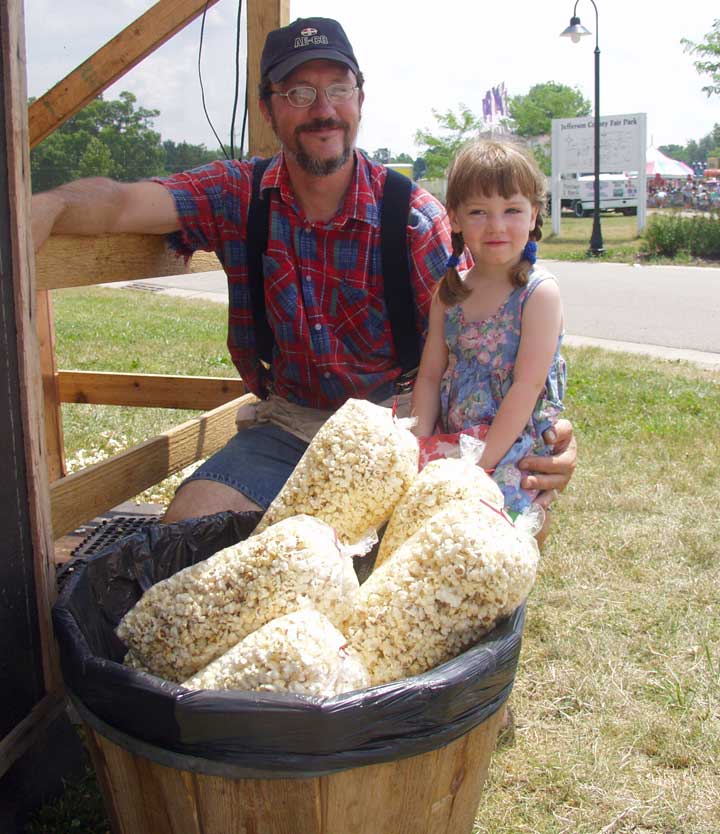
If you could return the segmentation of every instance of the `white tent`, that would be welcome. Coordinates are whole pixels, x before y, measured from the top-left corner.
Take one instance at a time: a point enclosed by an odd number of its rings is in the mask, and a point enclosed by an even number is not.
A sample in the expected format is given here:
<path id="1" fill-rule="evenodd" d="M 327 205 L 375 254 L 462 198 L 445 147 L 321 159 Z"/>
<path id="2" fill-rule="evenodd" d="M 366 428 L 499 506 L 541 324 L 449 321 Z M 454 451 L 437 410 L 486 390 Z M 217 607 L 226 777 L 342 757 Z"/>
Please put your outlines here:
<path id="1" fill-rule="evenodd" d="M 658 175 L 664 179 L 685 179 L 694 173 L 691 167 L 680 161 L 670 158 L 657 149 L 651 146 L 646 152 L 646 173 L 649 178 Z"/>

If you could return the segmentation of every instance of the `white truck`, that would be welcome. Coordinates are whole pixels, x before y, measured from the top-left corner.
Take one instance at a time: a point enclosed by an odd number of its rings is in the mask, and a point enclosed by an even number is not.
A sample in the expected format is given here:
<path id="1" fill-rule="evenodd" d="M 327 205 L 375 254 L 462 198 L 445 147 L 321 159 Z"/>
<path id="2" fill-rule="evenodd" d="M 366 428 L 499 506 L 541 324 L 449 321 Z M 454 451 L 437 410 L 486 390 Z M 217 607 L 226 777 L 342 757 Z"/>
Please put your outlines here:
<path id="1" fill-rule="evenodd" d="M 632 178 L 624 174 L 602 173 L 600 177 L 600 210 L 615 209 L 626 215 L 633 215 L 637 214 L 639 198 L 636 178 Z M 576 217 L 584 217 L 592 214 L 594 207 L 594 174 L 562 176 L 561 208 L 570 208 Z"/>

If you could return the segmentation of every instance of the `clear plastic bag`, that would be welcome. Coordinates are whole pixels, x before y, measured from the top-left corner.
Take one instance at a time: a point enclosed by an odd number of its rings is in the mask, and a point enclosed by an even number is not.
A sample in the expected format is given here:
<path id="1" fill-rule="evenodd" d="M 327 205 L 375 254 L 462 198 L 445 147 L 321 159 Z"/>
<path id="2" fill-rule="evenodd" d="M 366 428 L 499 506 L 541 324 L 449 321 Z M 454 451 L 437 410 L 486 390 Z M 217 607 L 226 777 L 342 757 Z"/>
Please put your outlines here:
<path id="1" fill-rule="evenodd" d="M 338 626 L 345 619 L 359 587 L 350 552 L 343 551 L 333 529 L 322 521 L 306 516 L 296 516 L 282 521 L 258 535 L 222 550 L 199 564 L 193 565 L 152 586 L 123 618 L 117 629 L 118 636 L 129 648 L 135 663 L 170 681 L 180 682 L 190 677 L 268 621 L 309 605 L 314 606 Z"/>
<path id="2" fill-rule="evenodd" d="M 363 400 L 349 399 L 318 431 L 283 488 L 268 509 L 258 527 L 258 532 L 288 516 L 304 512 L 333 526 L 343 543 L 354 543 L 370 529 L 377 529 L 387 520 L 395 505 L 415 478 L 418 466 L 418 448 L 416 439 L 407 427 L 409 418 L 395 418 L 390 409 Z"/>
<path id="3" fill-rule="evenodd" d="M 189 689 L 230 689 L 271 692 L 290 692 L 319 697 L 328 697 L 369 686 L 369 677 L 366 669 L 355 651 L 349 648 L 345 637 L 325 616 L 310 607 L 272 620 L 245 638 L 182 685 Z"/>

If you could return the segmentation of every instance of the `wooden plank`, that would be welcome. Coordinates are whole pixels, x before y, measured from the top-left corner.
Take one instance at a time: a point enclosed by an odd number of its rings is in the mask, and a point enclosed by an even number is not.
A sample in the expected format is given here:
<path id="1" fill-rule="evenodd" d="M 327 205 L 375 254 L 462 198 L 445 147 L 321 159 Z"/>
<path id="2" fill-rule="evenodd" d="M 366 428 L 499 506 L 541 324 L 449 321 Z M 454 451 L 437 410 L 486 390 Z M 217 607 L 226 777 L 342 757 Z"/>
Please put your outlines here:
<path id="1" fill-rule="evenodd" d="M 11 732 L 0 740 L 0 776 L 6 772 L 19 757 L 29 749 L 38 741 L 45 731 L 63 712 L 65 708 L 65 697 L 58 694 L 47 695 L 39 701 L 25 718 L 15 726 Z"/>
<path id="2" fill-rule="evenodd" d="M 175 34 L 201 14 L 204 9 L 215 4 L 219 0 L 160 0 L 35 102 L 29 107 L 30 147 L 34 147 L 67 120 Z"/>
<path id="3" fill-rule="evenodd" d="M 321 778 L 323 785 L 324 834 L 341 830 L 345 834 L 415 834 L 470 834 L 497 736 L 502 709 L 460 738 L 437 750 L 389 763 L 353 769 Z"/>
<path id="4" fill-rule="evenodd" d="M 164 236 L 156 235 L 108 235 L 90 236 L 64 235 L 50 236 L 36 256 L 36 284 L 38 289 L 55 289 L 183 274 L 189 271 L 183 259 L 175 255 L 168 247 Z"/>
<path id="5" fill-rule="evenodd" d="M 260 59 L 267 32 L 286 25 L 290 22 L 289 0 L 248 0 L 247 8 L 248 110 L 249 156 L 271 156 L 279 150 L 279 144 L 272 128 L 265 120 L 260 110 L 257 92 L 260 79 Z"/>
<path id="6" fill-rule="evenodd" d="M 4 188 L 0 185 L 0 215 L 7 226 L 9 241 L 0 243 L 2 284 L 12 287 L 12 304 L 3 303 L 2 320 L 14 324 L 17 359 L 17 390 L 8 394 L 10 400 L 19 399 L 21 420 L 17 429 L 12 428 L 20 447 L 14 449 L 14 472 L 12 478 L 19 480 L 14 506 L 6 506 L 6 517 L 30 525 L 27 534 L 23 528 L 22 550 L 30 552 L 31 568 L 26 579 L 16 578 L 26 584 L 26 609 L 29 615 L 36 608 L 37 612 L 34 625 L 38 633 L 42 668 L 40 674 L 47 692 L 58 692 L 62 686 L 50 615 L 51 606 L 55 597 L 54 562 L 43 409 L 42 385 L 37 334 L 37 312 L 34 282 L 34 266 L 30 222 L 30 170 L 28 144 L 26 67 L 23 0 L 8 0 L 0 4 L 0 106 L 2 117 L 0 156 Z M 0 352 L 7 364 L 9 344 L 5 344 Z M 3 459 L 6 467 L 13 467 L 13 459 Z"/>
<path id="7" fill-rule="evenodd" d="M 246 393 L 246 386 L 240 378 L 230 378 L 95 372 L 74 371 L 59 371 L 58 376 L 60 401 L 68 403 L 82 403 L 139 407 L 153 407 L 179 409 L 209 410 Z"/>
<path id="8" fill-rule="evenodd" d="M 112 743 L 86 725 L 87 733 L 88 747 L 111 824 L 112 834 L 143 834 L 152 830 L 148 826 L 144 808 L 138 800 L 142 793 L 142 784 L 135 764 L 136 758 L 133 754 Z"/>
<path id="9" fill-rule="evenodd" d="M 304 778 L 255 779 L 214 776 L 167 767 L 123 748 L 90 730 L 95 747 L 94 757 L 118 834 L 149 832 L 156 834 L 214 834 L 261 832 L 265 834 L 471 834 L 500 720 L 501 711 L 460 738 L 434 751 L 386 763 L 354 768 L 324 776 Z"/>
<path id="10" fill-rule="evenodd" d="M 51 294 L 47 291 L 38 291 L 37 296 L 37 322 L 44 405 L 45 434 L 47 447 L 47 461 L 48 477 L 51 482 L 67 474 L 64 450 L 64 441 L 58 375 L 55 358 L 55 335 Z"/>
<path id="11" fill-rule="evenodd" d="M 65 477 L 51 485 L 52 527 L 55 538 L 59 538 L 81 524 L 108 510 L 198 460 L 208 456 L 221 447 L 235 432 L 235 412 L 239 406 L 256 400 L 253 394 L 247 394 L 106 460 Z"/>

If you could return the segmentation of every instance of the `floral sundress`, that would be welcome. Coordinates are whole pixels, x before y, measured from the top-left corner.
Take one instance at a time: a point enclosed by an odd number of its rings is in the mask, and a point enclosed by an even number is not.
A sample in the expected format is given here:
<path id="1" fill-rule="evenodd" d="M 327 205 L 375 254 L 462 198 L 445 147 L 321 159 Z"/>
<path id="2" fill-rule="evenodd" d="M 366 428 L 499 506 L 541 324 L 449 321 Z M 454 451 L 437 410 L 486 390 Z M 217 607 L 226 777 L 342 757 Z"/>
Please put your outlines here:
<path id="1" fill-rule="evenodd" d="M 514 289 L 496 312 L 487 319 L 477 322 L 465 322 L 461 304 L 446 310 L 444 333 L 449 354 L 448 365 L 441 382 L 441 423 L 443 432 L 454 433 L 469 429 L 477 436 L 482 436 L 495 417 L 500 404 L 513 382 L 513 370 L 520 343 L 522 311 L 527 300 L 543 281 L 556 279 L 544 268 L 533 267 L 527 286 Z M 516 463 L 529 454 L 549 454 L 550 450 L 542 440 L 542 433 L 553 424 L 563 409 L 563 400 L 566 384 L 566 367 L 560 352 L 562 337 L 561 333 L 543 391 L 523 432 L 496 466 L 493 477 L 503 493 L 507 508 L 519 513 L 530 505 L 536 494 L 520 487 L 521 473 Z"/>

